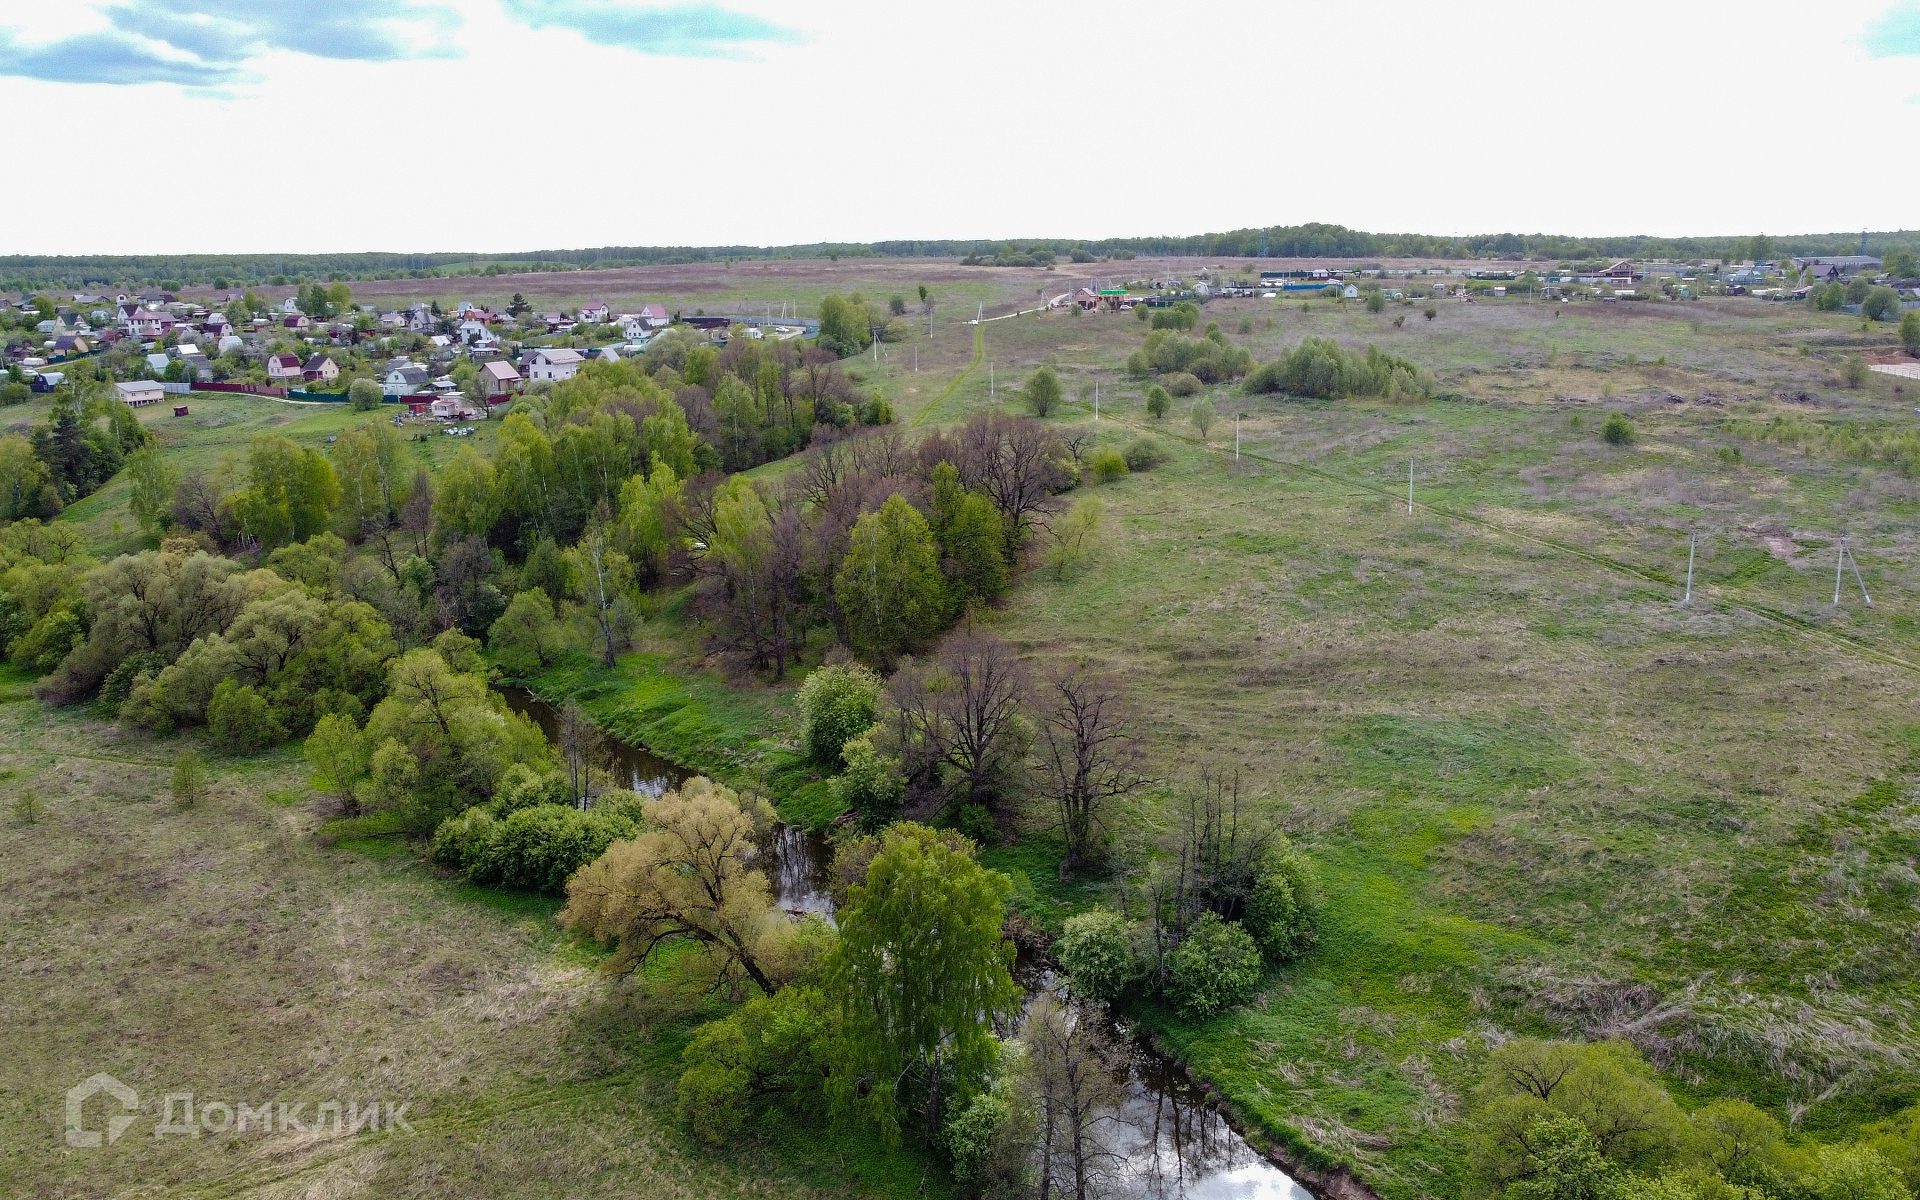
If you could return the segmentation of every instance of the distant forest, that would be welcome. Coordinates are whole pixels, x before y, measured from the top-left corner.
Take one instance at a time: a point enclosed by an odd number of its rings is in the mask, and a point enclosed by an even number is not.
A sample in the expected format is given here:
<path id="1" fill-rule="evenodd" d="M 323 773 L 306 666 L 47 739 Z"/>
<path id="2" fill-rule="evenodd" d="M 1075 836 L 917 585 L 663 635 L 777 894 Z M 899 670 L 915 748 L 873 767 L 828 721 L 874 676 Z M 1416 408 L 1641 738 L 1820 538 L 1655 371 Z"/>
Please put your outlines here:
<path id="1" fill-rule="evenodd" d="M 1306 224 L 1173 237 L 918 240 L 778 246 L 620 247 L 504 253 L 390 253 L 107 256 L 0 256 L 0 290 L 20 292 L 46 288 L 284 286 L 316 281 L 481 276 L 730 260 L 904 257 L 954 257 L 986 264 L 1035 265 L 1061 260 L 1085 262 L 1142 255 L 1174 255 L 1247 259 L 1304 257 L 1355 260 L 1375 258 L 1580 260 L 1621 257 L 1727 260 L 1749 257 L 1757 246 L 1771 255 L 1849 254 L 1859 250 L 1859 232 L 1772 236 L 1735 235 L 1691 238 L 1603 237 L 1505 233 L 1462 237 L 1366 232 L 1328 224 Z M 1920 251 L 1920 230 L 1867 233 L 1869 249 L 1878 255 L 1897 247 Z"/>

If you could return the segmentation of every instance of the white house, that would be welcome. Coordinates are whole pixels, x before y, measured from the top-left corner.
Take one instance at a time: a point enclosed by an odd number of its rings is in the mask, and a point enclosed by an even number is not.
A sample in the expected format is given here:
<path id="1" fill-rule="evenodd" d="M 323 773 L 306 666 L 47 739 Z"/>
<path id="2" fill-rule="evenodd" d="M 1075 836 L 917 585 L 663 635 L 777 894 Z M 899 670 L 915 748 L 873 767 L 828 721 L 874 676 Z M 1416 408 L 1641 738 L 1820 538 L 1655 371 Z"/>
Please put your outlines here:
<path id="1" fill-rule="evenodd" d="M 540 348 L 533 351 L 524 360 L 527 366 L 527 377 L 534 381 L 558 382 L 574 378 L 583 360 L 579 353 L 571 349 Z"/>
<path id="2" fill-rule="evenodd" d="M 578 320 L 587 323 L 605 323 L 608 319 L 610 311 L 606 304 L 596 302 L 582 307 L 578 313 Z"/>
<path id="3" fill-rule="evenodd" d="M 390 365 L 383 382 L 383 393 L 390 397 L 409 396 L 429 381 L 429 375 L 425 368 L 402 360 Z"/>
<path id="4" fill-rule="evenodd" d="M 175 320 L 171 313 L 143 309 L 136 312 L 129 322 L 130 333 L 140 338 L 163 338 L 174 328 Z"/>
<path id="5" fill-rule="evenodd" d="M 165 397 L 165 390 L 160 382 L 150 381 L 116 382 L 116 388 L 119 399 L 130 407 L 139 407 L 160 402 Z"/>
<path id="6" fill-rule="evenodd" d="M 661 329 L 667 327 L 670 319 L 663 305 L 656 303 L 644 305 L 639 315 L 646 322 L 648 327 L 654 329 Z"/>

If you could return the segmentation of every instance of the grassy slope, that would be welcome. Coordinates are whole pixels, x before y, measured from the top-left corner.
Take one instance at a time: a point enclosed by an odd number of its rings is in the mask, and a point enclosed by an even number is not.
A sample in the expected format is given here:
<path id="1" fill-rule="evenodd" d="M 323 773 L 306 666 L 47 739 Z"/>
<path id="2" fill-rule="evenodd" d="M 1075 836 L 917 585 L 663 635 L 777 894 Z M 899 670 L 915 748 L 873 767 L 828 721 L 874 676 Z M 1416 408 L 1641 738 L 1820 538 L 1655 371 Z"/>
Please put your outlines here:
<path id="1" fill-rule="evenodd" d="M 668 965 L 639 987 L 612 984 L 595 974 L 595 959 L 559 937 L 551 902 L 467 888 L 435 876 L 410 856 L 353 854 L 315 842 L 316 813 L 291 750 L 244 761 L 213 759 L 211 797 L 195 810 L 177 811 L 166 791 L 172 745 L 125 733 L 83 713 L 42 711 L 17 675 L 0 679 L 0 936 L 0 1010 L 8 1013 L 8 1053 L 0 1058 L 0 1193 L 91 1196 L 163 1190 L 169 1195 L 602 1196 L 693 1197 L 907 1195 L 919 1184 L 923 1162 L 810 1130 L 772 1127 L 719 1155 L 691 1146 L 671 1116 L 673 1067 L 690 1026 L 717 1008 Z M 154 1139 L 152 1120 L 169 1090 L 236 1102 L 295 1101 L 387 1099 L 407 1103 L 416 1136 L 229 1135 Z M 95 1071 L 108 1071 L 141 1092 L 144 1118 L 120 1142 L 94 1152 L 62 1147 L 62 1092 Z M 30 826 L 10 816 L 13 799 L 30 786 L 46 801 L 46 815 Z"/>

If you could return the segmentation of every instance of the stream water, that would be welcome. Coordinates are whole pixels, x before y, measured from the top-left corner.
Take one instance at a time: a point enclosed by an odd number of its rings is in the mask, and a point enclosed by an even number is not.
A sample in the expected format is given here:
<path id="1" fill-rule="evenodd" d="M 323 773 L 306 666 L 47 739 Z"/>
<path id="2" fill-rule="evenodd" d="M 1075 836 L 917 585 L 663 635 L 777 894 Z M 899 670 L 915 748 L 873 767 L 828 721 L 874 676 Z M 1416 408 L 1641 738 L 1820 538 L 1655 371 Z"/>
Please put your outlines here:
<path id="1" fill-rule="evenodd" d="M 1121 1102 L 1099 1130 L 1110 1156 L 1100 1195 L 1115 1200 L 1314 1200 L 1310 1193 L 1246 1143 L 1177 1064 L 1102 1010 L 1089 1006 L 1083 1014 L 1106 1024 L 1127 1052 L 1128 1074 Z M 776 904 L 790 913 L 831 915 L 830 877 L 831 847 L 824 837 L 781 824 L 769 838 L 767 869 Z M 678 785 L 692 774 L 644 748 L 608 739 L 609 766 L 620 785 L 655 797 Z M 524 689 L 506 689 L 508 705 L 538 722 L 550 737 L 557 731 L 557 713 Z M 1023 962 L 1017 978 L 1030 994 L 1058 988 L 1052 973 L 1043 966 Z"/>

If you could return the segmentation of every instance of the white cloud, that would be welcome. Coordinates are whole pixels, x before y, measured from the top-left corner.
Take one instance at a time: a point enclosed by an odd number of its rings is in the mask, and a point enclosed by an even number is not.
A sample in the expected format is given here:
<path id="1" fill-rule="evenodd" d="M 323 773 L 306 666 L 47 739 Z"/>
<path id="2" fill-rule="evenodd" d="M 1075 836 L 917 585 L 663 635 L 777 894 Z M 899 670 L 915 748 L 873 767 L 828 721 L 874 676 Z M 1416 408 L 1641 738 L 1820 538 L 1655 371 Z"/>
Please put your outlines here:
<path id="1" fill-rule="evenodd" d="M 1597 9 L 1519 3 L 1310 5 L 1302 3 L 873 5 L 724 5 L 785 34 L 742 42 L 733 57 L 676 57 L 596 44 L 571 27 L 532 28 L 490 1 L 463 6 L 464 25 L 445 33 L 457 57 L 380 62 L 331 60 L 277 50 L 246 61 L 248 78 L 211 97 L 163 84 L 120 89 L 0 78 L 0 102 L 12 113 L 115 112 L 97 135 L 110 153 L 66 156 L 59 187 L 9 187 L 0 198 L 12 252 L 526 249 L 612 244 L 764 244 L 885 238 L 1152 235 L 1320 220 L 1376 230 L 1687 234 L 1814 231 L 1907 225 L 1919 168 L 1891 150 L 1917 132 L 1910 59 L 1870 56 L 1864 33 L 1888 6 L 1859 0 L 1821 6 L 1632 0 Z M 122 139 L 109 132 L 133 103 L 156 138 Z"/>

